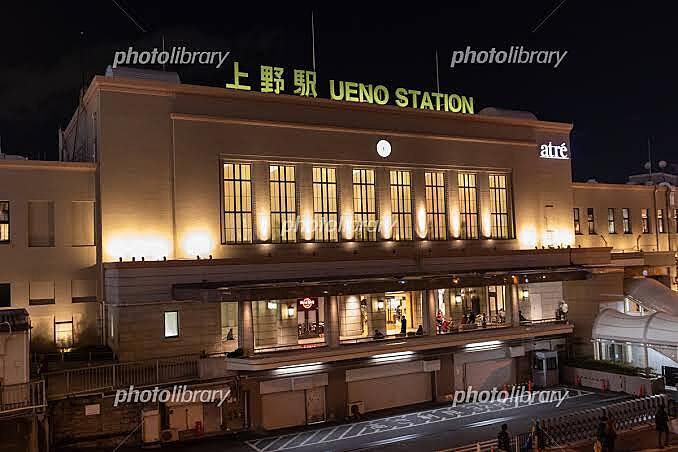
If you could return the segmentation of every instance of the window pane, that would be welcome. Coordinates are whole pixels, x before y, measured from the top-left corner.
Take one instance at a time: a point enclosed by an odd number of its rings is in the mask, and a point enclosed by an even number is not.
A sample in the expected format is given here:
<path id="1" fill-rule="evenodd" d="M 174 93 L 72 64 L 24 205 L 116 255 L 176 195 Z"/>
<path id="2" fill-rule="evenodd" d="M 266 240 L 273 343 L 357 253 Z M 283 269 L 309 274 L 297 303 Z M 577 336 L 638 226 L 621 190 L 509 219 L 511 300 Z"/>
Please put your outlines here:
<path id="1" fill-rule="evenodd" d="M 479 207 L 477 203 L 477 190 L 475 174 L 467 173 L 458 173 L 458 178 L 459 196 L 461 236 L 462 239 L 475 239 L 479 238 L 478 221 L 478 213 Z"/>
<path id="2" fill-rule="evenodd" d="M 270 187 L 271 209 L 271 237 L 274 242 L 296 242 L 296 194 L 295 171 L 294 166 L 272 165 L 270 167 L 271 178 Z"/>
<path id="3" fill-rule="evenodd" d="M 177 337 L 179 334 L 178 315 L 177 311 L 164 312 L 164 333 L 165 337 Z"/>
<path id="4" fill-rule="evenodd" d="M 242 243 L 251 242 L 251 234 L 245 233 L 245 217 L 251 215 L 252 208 L 251 191 L 251 183 L 250 179 L 251 169 L 249 164 L 231 163 L 225 163 L 224 166 L 224 228 L 224 241 L 228 243 Z"/>

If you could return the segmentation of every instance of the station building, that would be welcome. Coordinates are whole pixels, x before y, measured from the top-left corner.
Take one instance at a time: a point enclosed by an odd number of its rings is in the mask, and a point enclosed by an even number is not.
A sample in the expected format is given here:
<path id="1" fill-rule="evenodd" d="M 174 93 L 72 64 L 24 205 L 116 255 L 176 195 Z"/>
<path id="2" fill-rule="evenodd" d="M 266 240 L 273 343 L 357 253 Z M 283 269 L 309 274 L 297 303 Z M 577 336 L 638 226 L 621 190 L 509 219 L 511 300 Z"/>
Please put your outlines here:
<path id="1" fill-rule="evenodd" d="M 140 406 L 138 412 L 159 430 L 188 435 L 198 421 L 209 431 L 279 428 L 344 418 L 354 409 L 364 412 L 442 399 L 460 388 L 487 389 L 529 380 L 534 350 L 555 350 L 563 355 L 594 355 L 592 327 L 602 305 L 624 300 L 624 280 L 642 277 L 675 290 L 677 236 L 674 186 L 573 183 L 569 158 L 571 125 L 537 120 L 534 116 L 489 110 L 468 115 L 231 90 L 154 80 L 95 76 L 65 133 L 61 162 L 0 161 L 0 286 L 3 306 L 27 308 L 33 320 L 33 342 L 35 351 L 107 344 L 119 365 L 191 357 L 200 371 L 191 378 L 202 387 L 229 385 L 234 395 L 228 409 L 200 403 L 183 411 L 161 406 Z"/>

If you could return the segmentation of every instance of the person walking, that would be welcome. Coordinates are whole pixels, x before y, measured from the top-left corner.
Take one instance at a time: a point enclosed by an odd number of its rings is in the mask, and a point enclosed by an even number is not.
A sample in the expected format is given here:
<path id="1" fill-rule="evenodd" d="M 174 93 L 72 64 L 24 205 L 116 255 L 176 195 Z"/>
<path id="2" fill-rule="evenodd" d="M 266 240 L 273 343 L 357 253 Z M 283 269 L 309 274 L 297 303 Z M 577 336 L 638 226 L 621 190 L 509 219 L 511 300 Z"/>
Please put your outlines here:
<path id="1" fill-rule="evenodd" d="M 660 449 L 665 447 L 663 446 L 668 446 L 669 440 L 668 442 L 669 433 L 668 416 L 665 410 L 663 402 L 662 404 L 661 402 L 655 414 L 655 419 L 656 429 L 658 436 L 658 445 Z M 662 435 L 664 438 L 664 442 L 662 442 Z"/>
<path id="2" fill-rule="evenodd" d="M 604 413 L 598 424 L 597 428 L 596 439 L 596 443 L 594 447 L 598 446 L 602 451 L 605 444 L 606 444 L 607 430 L 607 418 Z"/>
<path id="3" fill-rule="evenodd" d="M 614 420 L 610 418 L 608 418 L 605 434 L 605 440 L 603 444 L 603 450 L 606 452 L 614 452 L 615 448 L 615 441 L 617 435 Z"/>
<path id="4" fill-rule="evenodd" d="M 407 320 L 406 316 L 403 315 L 401 319 L 401 334 L 406 335 L 407 333 Z"/>
<path id="5" fill-rule="evenodd" d="M 508 452 L 510 451 L 510 436 L 508 432 L 508 427 L 505 423 L 501 425 L 501 430 L 498 434 L 497 439 L 497 444 L 498 450 Z"/>

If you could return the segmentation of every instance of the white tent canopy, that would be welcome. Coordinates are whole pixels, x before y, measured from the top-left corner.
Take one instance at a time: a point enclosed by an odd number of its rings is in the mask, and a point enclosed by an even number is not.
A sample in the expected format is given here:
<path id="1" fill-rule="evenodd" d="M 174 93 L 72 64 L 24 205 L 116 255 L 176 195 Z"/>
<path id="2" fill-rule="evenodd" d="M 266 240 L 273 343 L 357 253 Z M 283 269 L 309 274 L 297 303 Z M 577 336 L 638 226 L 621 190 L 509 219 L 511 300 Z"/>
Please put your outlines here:
<path id="1" fill-rule="evenodd" d="M 678 317 L 660 312 L 645 316 L 631 316 L 612 309 L 605 309 L 598 314 L 593 326 L 592 337 L 596 339 L 604 339 L 622 342 L 629 342 L 653 345 L 678 346 Z"/>

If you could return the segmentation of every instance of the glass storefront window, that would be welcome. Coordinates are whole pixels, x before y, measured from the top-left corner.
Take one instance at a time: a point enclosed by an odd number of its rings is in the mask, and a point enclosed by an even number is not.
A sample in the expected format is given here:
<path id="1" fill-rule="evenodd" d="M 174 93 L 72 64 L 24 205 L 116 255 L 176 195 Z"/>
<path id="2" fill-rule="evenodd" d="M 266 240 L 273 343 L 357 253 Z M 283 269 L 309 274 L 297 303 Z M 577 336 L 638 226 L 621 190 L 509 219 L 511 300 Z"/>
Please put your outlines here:
<path id="1" fill-rule="evenodd" d="M 221 339 L 226 349 L 225 351 L 231 351 L 238 348 L 238 302 L 223 302 L 220 304 L 221 330 Z"/>
<path id="2" fill-rule="evenodd" d="M 299 300 L 295 299 L 279 300 L 268 300 L 256 301 L 252 303 L 253 324 L 255 351 L 270 351 L 320 346 L 325 344 L 324 325 L 324 300 L 319 298 Z"/>
<path id="3" fill-rule="evenodd" d="M 436 325 L 438 334 L 453 333 L 477 328 L 503 326 L 506 322 L 506 315 L 507 291 L 506 286 L 500 285 L 498 286 L 469 287 L 446 289 L 440 289 L 436 291 L 436 295 L 438 310 L 436 314 Z"/>
<path id="4" fill-rule="evenodd" d="M 348 295 L 340 298 L 339 307 L 340 341 L 355 341 L 370 340 L 387 336 L 414 335 L 422 321 L 422 303 L 424 292 L 420 291 L 400 291 L 357 295 Z"/>

